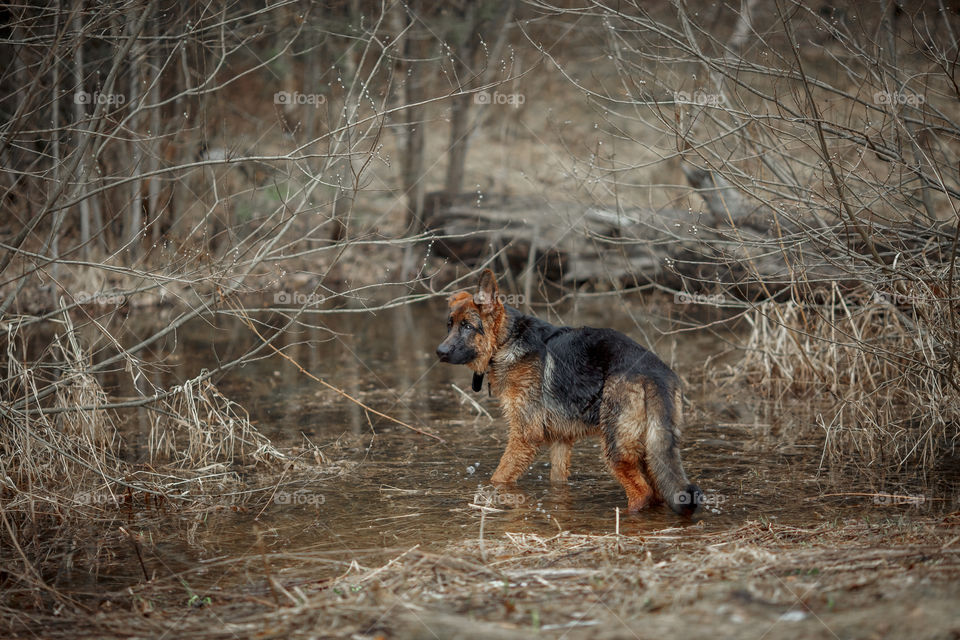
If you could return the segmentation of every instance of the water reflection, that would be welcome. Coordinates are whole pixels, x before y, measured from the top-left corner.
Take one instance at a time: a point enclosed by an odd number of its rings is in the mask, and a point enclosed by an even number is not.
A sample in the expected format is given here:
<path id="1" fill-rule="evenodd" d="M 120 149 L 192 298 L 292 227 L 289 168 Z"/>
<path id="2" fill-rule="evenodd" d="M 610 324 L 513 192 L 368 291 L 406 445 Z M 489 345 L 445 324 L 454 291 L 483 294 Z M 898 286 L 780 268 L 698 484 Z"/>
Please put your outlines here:
<path id="1" fill-rule="evenodd" d="M 225 556 L 269 552 L 331 554 L 331 573 L 343 570 L 337 562 L 357 558 L 363 565 L 418 544 L 428 548 L 479 535 L 479 512 L 469 506 L 488 481 L 506 444 L 506 431 L 494 401 L 483 393 L 470 395 L 495 418 L 479 415 L 451 385 L 469 392 L 470 374 L 466 368 L 440 364 L 433 349 L 445 332 L 444 308 L 437 302 L 369 314 L 344 313 L 307 319 L 311 325 L 283 334 L 276 344 L 310 371 L 380 411 L 443 437 L 440 443 L 372 415 L 321 386 L 278 357 L 264 357 L 222 375 L 216 382 L 223 393 L 246 407 L 257 427 L 279 446 L 295 446 L 307 439 L 322 448 L 333 469 L 298 487 L 301 497 L 270 501 L 262 512 L 224 510 L 199 519 L 176 513 L 163 526 L 183 532 L 179 544 L 166 537 L 160 548 L 167 571 L 186 570 Z M 872 512 L 890 516 L 890 505 L 872 505 L 862 500 L 820 499 L 821 494 L 876 490 L 841 470 L 819 475 L 819 444 L 797 437 L 800 414 L 769 419 L 744 387 L 720 394 L 710 385 L 689 383 L 684 459 L 689 476 L 703 488 L 709 499 L 707 514 L 700 522 L 688 523 L 661 506 L 635 516 L 620 515 L 620 533 L 631 535 L 677 526 L 719 530 L 761 517 L 801 525 Z M 585 534 L 610 534 L 616 528 L 615 507 L 625 507 L 624 492 L 602 464 L 598 442 L 586 439 L 575 448 L 569 484 L 551 488 L 546 454 L 521 478 L 518 490 L 502 495 L 485 519 L 486 537 L 513 530 L 554 536 L 560 529 Z M 155 367 L 145 384 L 162 389 L 249 352 L 259 341 L 237 318 L 219 316 L 189 323 L 148 354 Z M 610 301 L 585 299 L 561 312 L 566 323 L 611 326 L 645 341 L 683 376 L 696 380 L 708 356 L 725 351 L 735 336 L 704 331 L 663 335 L 639 305 L 611 313 Z M 122 332 L 143 338 L 156 327 L 158 316 L 128 317 Z M 142 455 L 145 417 L 139 413 L 124 435 L 134 455 Z M 117 370 L 102 378 L 116 396 L 135 395 L 129 375 Z M 722 357 L 708 365 L 721 369 Z M 281 327 L 281 318 L 266 321 Z M 899 484 L 897 490 L 919 490 Z"/>

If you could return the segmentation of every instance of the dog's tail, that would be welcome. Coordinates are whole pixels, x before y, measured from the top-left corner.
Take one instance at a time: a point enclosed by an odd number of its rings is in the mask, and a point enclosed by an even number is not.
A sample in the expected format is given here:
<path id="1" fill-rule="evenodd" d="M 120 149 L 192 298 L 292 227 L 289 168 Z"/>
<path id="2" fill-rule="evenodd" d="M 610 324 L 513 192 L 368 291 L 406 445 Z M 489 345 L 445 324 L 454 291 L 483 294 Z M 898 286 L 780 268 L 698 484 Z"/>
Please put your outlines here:
<path id="1" fill-rule="evenodd" d="M 700 508 L 704 500 L 703 493 L 697 485 L 689 482 L 681 463 L 679 446 L 680 424 L 682 417 L 682 399 L 679 390 L 672 394 L 660 394 L 662 402 L 660 407 L 648 413 L 650 420 L 646 442 L 646 463 L 659 494 L 674 512 L 688 517 L 694 515 Z"/>

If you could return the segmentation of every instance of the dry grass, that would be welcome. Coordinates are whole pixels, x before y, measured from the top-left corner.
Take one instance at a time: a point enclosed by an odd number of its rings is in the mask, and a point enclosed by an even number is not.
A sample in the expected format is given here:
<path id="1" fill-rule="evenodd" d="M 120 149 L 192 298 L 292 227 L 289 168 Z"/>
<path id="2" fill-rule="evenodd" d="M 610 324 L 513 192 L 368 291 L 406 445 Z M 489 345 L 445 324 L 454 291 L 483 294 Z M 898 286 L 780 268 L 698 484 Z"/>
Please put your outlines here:
<path id="1" fill-rule="evenodd" d="M 173 394 L 164 401 L 164 410 L 151 426 L 148 449 L 152 461 L 163 459 L 176 466 L 194 468 L 219 463 L 279 462 L 287 459 L 250 422 L 248 414 L 241 406 L 227 398 L 209 381 L 189 381 L 173 389 Z"/>
<path id="2" fill-rule="evenodd" d="M 756 521 L 716 534 L 692 528 L 659 530 L 643 536 L 596 536 L 561 533 L 551 538 L 519 532 L 486 541 L 486 561 L 476 540 L 452 543 L 438 553 L 411 547 L 385 564 L 370 567 L 303 553 L 289 569 L 273 573 L 270 565 L 291 562 L 281 554 L 230 560 L 248 566 L 248 577 L 259 564 L 260 578 L 220 592 L 202 609 L 191 609 L 172 580 L 162 580 L 106 596 L 96 617 L 81 616 L 68 626 L 53 618 L 44 621 L 50 638 L 76 633 L 109 637 L 173 634 L 201 638 L 256 637 L 495 637 L 525 637 L 538 632 L 551 637 L 624 637 L 685 629 L 694 637 L 714 637 L 751 629 L 766 629 L 769 637 L 829 637 L 824 628 L 843 636 L 862 625 L 865 611 L 868 628 L 895 634 L 913 621 L 877 614 L 917 595 L 920 575 L 927 586 L 949 587 L 960 575 L 960 557 L 955 546 L 960 523 L 955 516 L 875 525 L 861 519 L 801 528 Z M 927 597 L 925 630 L 950 629 L 949 598 Z M 179 602 L 166 600 L 174 592 Z"/>
<path id="3" fill-rule="evenodd" d="M 150 461 L 167 460 L 166 464 L 141 466 L 124 458 L 118 411 L 106 408 L 109 398 L 95 376 L 88 373 L 91 357 L 68 314 L 63 314 L 62 329 L 40 356 L 28 352 L 31 341 L 15 329 L 8 333 L 4 351 L 3 418 L 0 422 L 0 553 L 4 570 L 2 601 L 8 603 L 30 599 L 37 606 L 48 598 L 62 604 L 71 600 L 50 585 L 63 570 L 81 569 L 94 573 L 113 556 L 98 548 L 90 549 L 84 540 L 105 540 L 117 531 L 118 506 L 125 505 L 131 513 L 167 504 L 173 510 L 209 509 L 214 502 L 207 498 L 229 493 L 239 505 L 259 491 L 254 480 L 239 486 L 236 470 L 241 464 L 272 469 L 279 463 L 287 467 L 298 463 L 272 446 L 251 424 L 245 412 L 208 382 L 184 384 L 154 409 L 156 417 L 148 454 Z M 54 392 L 44 399 L 43 391 L 50 387 L 50 370 L 56 371 Z"/>
<path id="4" fill-rule="evenodd" d="M 943 456 L 953 454 L 960 434 L 960 392 L 943 374 L 950 371 L 949 343 L 944 342 L 950 328 L 937 325 L 946 321 L 942 308 L 947 303 L 932 297 L 914 299 L 914 304 L 897 306 L 881 296 L 864 296 L 859 303 L 834 287 L 824 305 L 764 303 L 746 315 L 751 327 L 741 372 L 770 399 L 779 400 L 796 396 L 821 399 L 825 407 L 816 418 L 824 436 L 824 455 L 832 462 L 854 462 L 861 467 L 892 466 L 932 471 Z"/>

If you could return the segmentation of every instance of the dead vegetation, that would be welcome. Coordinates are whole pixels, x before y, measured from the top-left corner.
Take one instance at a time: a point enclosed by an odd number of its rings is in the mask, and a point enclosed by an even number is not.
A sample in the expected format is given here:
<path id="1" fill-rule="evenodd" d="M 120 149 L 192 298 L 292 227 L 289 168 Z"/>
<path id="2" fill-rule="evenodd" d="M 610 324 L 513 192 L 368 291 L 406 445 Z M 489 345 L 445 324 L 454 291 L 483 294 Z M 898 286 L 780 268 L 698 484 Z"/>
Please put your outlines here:
<path id="1" fill-rule="evenodd" d="M 230 560 L 261 575 L 248 584 L 217 592 L 208 608 L 183 607 L 187 596 L 170 578 L 103 596 L 98 615 L 84 619 L 78 629 L 61 626 L 55 618 L 40 618 L 51 638 L 66 637 L 73 631 L 107 638 L 172 633 L 207 639 L 247 636 L 304 638 L 318 635 L 341 637 L 528 637 L 532 633 L 565 638 L 620 637 L 624 633 L 658 635 L 683 624 L 691 637 L 707 638 L 765 628 L 769 637 L 846 637 L 852 633 L 902 635 L 922 616 L 928 637 L 956 631 L 956 618 L 949 613 L 960 571 L 956 517 L 880 522 L 855 520 L 801 527 L 753 521 L 723 532 L 706 532 L 694 527 L 666 529 L 639 536 L 510 533 L 486 542 L 486 560 L 475 540 L 450 544 L 437 552 L 412 547 L 383 564 L 369 567 L 320 555 L 300 554 L 295 559 L 281 553 Z M 941 588 L 940 595 L 918 598 L 926 588 Z M 902 618 L 877 613 L 892 607 Z M 189 572 L 178 577 L 185 584 L 194 580 Z M 268 567 L 286 566 L 274 574 Z M 228 618 L 230 624 L 210 624 Z"/>
<path id="2" fill-rule="evenodd" d="M 208 380 L 198 382 L 189 381 L 175 387 L 163 403 L 163 410 L 156 412 L 157 418 L 151 426 L 148 448 L 151 462 L 162 460 L 184 468 L 207 467 L 214 464 L 241 464 L 274 463 L 287 459 L 252 425 L 246 412 L 239 404 L 228 399 Z"/>
<path id="3" fill-rule="evenodd" d="M 835 286 L 821 305 L 769 302 L 757 306 L 745 316 L 751 327 L 739 372 L 767 397 L 776 401 L 798 396 L 818 401 L 817 426 L 822 431 L 824 461 L 829 464 L 851 462 L 864 470 L 880 467 L 933 471 L 944 458 L 954 455 L 960 438 L 960 391 L 949 373 L 954 367 L 949 346 L 943 343 L 952 330 L 947 324 L 949 302 L 935 297 L 911 296 L 910 304 L 896 304 L 893 297 L 877 294 L 856 299 L 843 295 Z M 777 403 L 774 410 L 783 411 L 784 403 Z"/>
<path id="4" fill-rule="evenodd" d="M 90 351 L 66 312 L 50 345 L 38 353 L 29 349 L 34 343 L 15 327 L 6 326 L 0 430 L 0 536 L 4 574 L 3 600 L 7 605 L 27 599 L 65 603 L 73 600 L 50 585 L 68 568 L 96 574 L 113 553 L 102 555 L 98 548 L 87 554 L 78 541 L 91 534 L 97 539 L 116 531 L 119 508 L 154 511 L 163 505 L 174 512 L 211 508 L 211 496 L 233 495 L 238 506 L 258 493 L 256 483 L 239 484 L 236 469 L 262 467 L 272 469 L 294 466 L 295 460 L 273 447 L 236 404 L 225 398 L 210 381 L 191 381 L 170 390 L 163 401 L 151 408 L 153 417 L 146 464 L 129 459 L 119 426 L 121 408 L 106 395 L 96 376 L 89 374 Z M 131 369 L 140 363 L 127 361 Z"/>

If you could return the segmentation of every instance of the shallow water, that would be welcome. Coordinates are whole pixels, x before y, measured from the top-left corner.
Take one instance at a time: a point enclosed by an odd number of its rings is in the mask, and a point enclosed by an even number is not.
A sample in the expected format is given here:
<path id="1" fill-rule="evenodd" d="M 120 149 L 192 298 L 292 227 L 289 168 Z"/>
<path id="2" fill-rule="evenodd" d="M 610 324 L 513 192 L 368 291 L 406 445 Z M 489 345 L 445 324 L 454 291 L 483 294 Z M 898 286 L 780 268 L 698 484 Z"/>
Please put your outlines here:
<path id="1" fill-rule="evenodd" d="M 248 409 L 257 427 L 281 448 L 311 442 L 321 447 L 337 472 L 282 488 L 264 508 L 235 511 L 229 508 L 201 516 L 173 514 L 148 526 L 182 533 L 159 538 L 146 563 L 160 576 L 189 571 L 191 585 L 209 590 L 252 577 L 218 566 L 217 559 L 282 552 L 291 555 L 270 560 L 276 570 L 297 563 L 296 553 L 310 553 L 313 560 L 329 554 L 331 575 L 340 575 L 351 560 L 369 567 L 416 545 L 429 549 L 480 535 L 480 516 L 471 504 L 497 464 L 506 442 L 506 430 L 493 398 L 470 392 L 470 371 L 438 362 L 433 352 L 446 330 L 443 304 L 436 302 L 369 314 L 345 313 L 314 317 L 315 328 L 289 334 L 283 348 L 312 373 L 340 387 L 376 409 L 444 438 L 443 443 L 371 415 L 311 380 L 276 356 L 253 361 L 216 381 L 222 392 Z M 688 474 L 708 495 L 708 510 L 692 523 L 660 506 L 632 516 L 620 513 L 619 532 L 632 535 L 673 527 L 721 530 L 761 518 L 802 526 L 873 513 L 878 517 L 921 513 L 945 504 L 911 478 L 887 479 L 879 485 L 847 469 L 821 469 L 821 447 L 804 424 L 813 418 L 800 414 L 770 419 L 748 387 L 718 393 L 713 385 L 688 384 L 689 406 L 684 436 L 684 463 Z M 485 537 L 497 537 L 504 532 L 610 534 L 616 530 L 616 507 L 625 508 L 624 492 L 602 464 L 597 440 L 581 440 L 575 451 L 569 485 L 551 488 L 546 454 L 540 457 L 513 492 L 495 495 L 499 511 L 484 516 Z M 663 333 L 666 323 L 645 313 L 642 305 L 607 298 L 584 301 L 558 310 L 565 324 L 615 327 L 651 347 L 686 379 L 700 380 L 704 370 L 720 372 L 737 361 L 738 354 L 728 352 L 737 335 L 720 329 Z M 191 322 L 153 356 L 168 367 L 152 382 L 167 387 L 219 362 L 231 360 L 258 343 L 256 337 L 233 318 Z M 134 561 L 96 578 L 72 576 L 89 586 L 121 586 L 140 579 Z M 883 492 L 923 496 L 921 505 L 876 504 L 872 498 L 823 494 Z M 144 438 L 134 419 L 125 437 L 131 457 L 140 457 Z M 163 317 L 130 317 L 125 330 L 143 336 Z M 114 393 L 130 396 L 129 377 L 119 373 L 104 379 Z M 479 414 L 452 385 L 458 386 L 492 415 L 493 420 Z M 559 323 L 557 316 L 546 311 L 537 314 Z"/>

